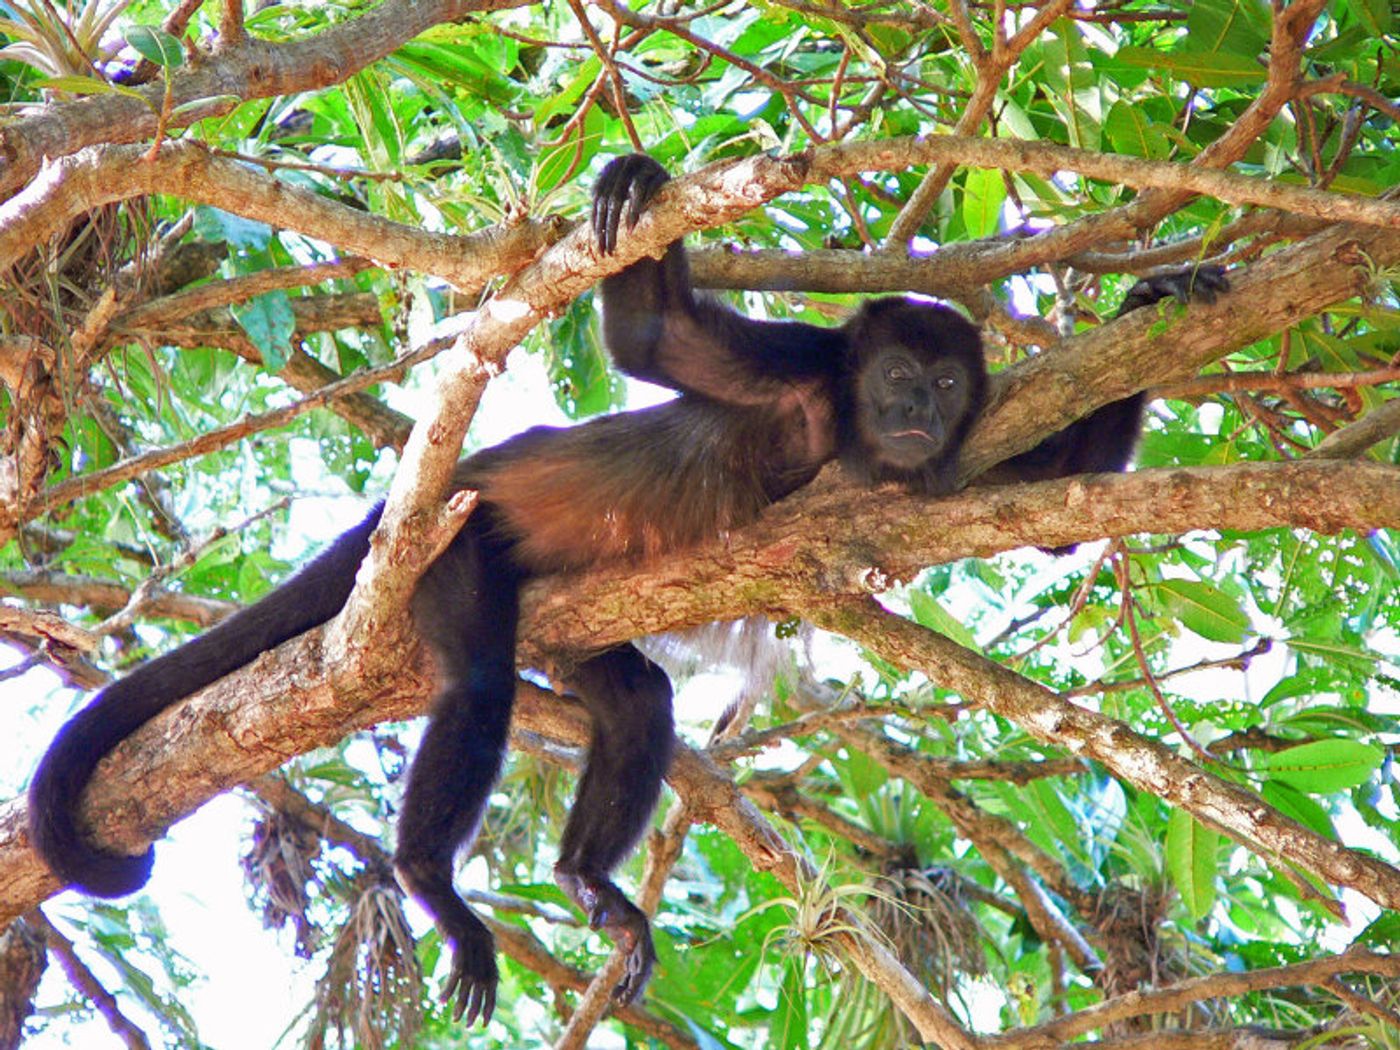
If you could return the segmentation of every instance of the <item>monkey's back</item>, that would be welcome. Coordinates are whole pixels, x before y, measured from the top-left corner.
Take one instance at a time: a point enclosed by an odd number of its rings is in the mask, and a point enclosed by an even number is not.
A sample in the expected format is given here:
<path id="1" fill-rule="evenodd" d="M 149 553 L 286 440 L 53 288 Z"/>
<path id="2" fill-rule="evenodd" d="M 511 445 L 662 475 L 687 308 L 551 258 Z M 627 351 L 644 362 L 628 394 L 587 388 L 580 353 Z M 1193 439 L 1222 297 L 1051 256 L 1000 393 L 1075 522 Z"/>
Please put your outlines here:
<path id="1" fill-rule="evenodd" d="M 454 480 L 459 488 L 477 488 L 511 542 L 517 564 L 530 574 L 580 568 L 605 562 L 642 559 L 698 545 L 752 521 L 766 505 L 809 481 L 821 464 L 804 455 L 802 414 L 765 407 L 737 408 L 690 395 L 652 408 L 602 417 L 569 428 L 537 427 L 461 461 Z"/>

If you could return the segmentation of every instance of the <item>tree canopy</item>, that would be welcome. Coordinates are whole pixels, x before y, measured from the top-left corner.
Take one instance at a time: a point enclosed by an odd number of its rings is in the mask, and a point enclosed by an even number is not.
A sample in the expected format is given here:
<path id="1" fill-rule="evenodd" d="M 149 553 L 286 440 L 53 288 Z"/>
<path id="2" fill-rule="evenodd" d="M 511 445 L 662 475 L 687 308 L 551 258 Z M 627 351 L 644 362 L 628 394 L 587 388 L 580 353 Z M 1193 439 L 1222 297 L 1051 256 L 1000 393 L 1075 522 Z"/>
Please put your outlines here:
<path id="1" fill-rule="evenodd" d="M 0 5 L 0 284 L 0 635 L 12 655 L 2 675 L 22 741 L 0 821 L 0 1043 L 112 1032 L 129 1047 L 205 1045 L 185 995 L 200 978 L 168 943 L 156 899 L 40 906 L 60 888 L 27 844 L 22 787 L 49 730 L 110 676 L 176 644 L 272 588 L 360 496 L 388 494 L 385 524 L 345 612 L 148 724 L 104 764 L 85 805 L 95 835 L 133 852 L 215 796 L 235 789 L 253 815 L 244 861 L 249 901 L 317 988 L 286 1040 L 345 1046 L 940 1047 L 944 1048 L 1400 1046 L 1400 800 L 1390 753 L 1400 732 L 1400 149 L 1400 11 L 1385 0 L 772 0 L 762 3 L 464 0 L 299 4 L 149 0 L 12 0 Z M 636 403 L 601 348 L 590 289 L 599 278 L 688 234 L 695 280 L 755 316 L 836 324 L 862 296 L 896 291 L 943 298 L 982 326 L 995 395 L 965 448 L 966 490 L 937 500 L 855 485 L 835 467 L 745 530 L 667 560 L 530 585 L 520 641 L 527 666 L 649 634 L 749 616 L 777 623 L 776 673 L 751 677 L 739 722 L 711 735 L 713 681 L 683 667 L 678 751 L 656 826 L 624 877 L 654 921 L 661 962 L 645 1000 L 609 1015 L 610 943 L 580 925 L 549 873 L 589 722 L 578 704 L 522 677 L 509 766 L 462 884 L 489 915 L 504 961 L 500 1007 L 485 1035 L 456 1027 L 434 993 L 446 967 L 442 943 L 396 888 L 387 861 L 404 766 L 433 678 L 404 613 L 414 580 L 471 507 L 442 500 L 456 456 L 545 411 L 578 419 Z M 1154 399 L 1134 472 L 1029 485 L 978 484 L 983 471 L 1100 405 L 1143 388 Z M 582 220 L 593 180 L 609 158 L 646 150 L 677 176 L 613 256 L 600 254 Z M 1231 291 L 1212 303 L 1162 303 L 1110 321 L 1137 276 L 1202 261 L 1229 267 Z"/>

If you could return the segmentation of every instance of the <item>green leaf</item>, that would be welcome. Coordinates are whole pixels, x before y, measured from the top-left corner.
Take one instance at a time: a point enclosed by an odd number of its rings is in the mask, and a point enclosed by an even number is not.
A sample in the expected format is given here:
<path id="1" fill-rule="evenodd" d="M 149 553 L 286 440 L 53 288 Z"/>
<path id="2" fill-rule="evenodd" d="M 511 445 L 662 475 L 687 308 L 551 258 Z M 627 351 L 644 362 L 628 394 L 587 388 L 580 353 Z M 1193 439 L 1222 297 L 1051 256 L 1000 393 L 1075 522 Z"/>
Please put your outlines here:
<path id="1" fill-rule="evenodd" d="M 881 765 L 858 750 L 849 747 L 844 753 L 845 758 L 832 761 L 840 778 L 855 799 L 865 799 L 875 794 L 889 779 L 889 774 Z"/>
<path id="2" fill-rule="evenodd" d="M 1252 58 L 1263 53 L 1268 45 L 1267 8 L 1254 0 L 1195 0 L 1190 5 L 1186 26 L 1188 38 L 1196 49 L 1207 51 L 1223 51 Z"/>
<path id="3" fill-rule="evenodd" d="M 1216 899 L 1217 854 L 1220 840 L 1219 833 L 1200 824 L 1184 810 L 1174 810 L 1169 818 L 1166 842 L 1166 861 L 1169 874 L 1188 912 L 1194 920 L 1200 920 L 1209 912 Z"/>
<path id="4" fill-rule="evenodd" d="M 1323 662 L 1348 666 L 1360 671 L 1367 672 L 1374 668 L 1377 659 L 1376 655 L 1356 646 L 1319 638 L 1290 637 L 1286 640 L 1289 648 L 1301 654 L 1307 654 Z"/>
<path id="5" fill-rule="evenodd" d="M 1066 854 L 1087 865 L 1090 860 L 1084 850 L 1083 839 L 1087 830 L 1081 821 L 1072 814 L 1061 797 L 1054 780 L 1038 779 L 1016 792 L 1034 814 L 1031 823 L 1041 830 L 1049 833 Z"/>
<path id="6" fill-rule="evenodd" d="M 912 613 L 916 622 L 940 633 L 966 648 L 981 652 L 971 631 L 942 606 L 938 600 L 925 589 L 919 588 L 911 591 L 909 597 Z"/>
<path id="7" fill-rule="evenodd" d="M 146 25 L 137 25 L 127 30 L 125 36 L 126 42 L 144 58 L 162 68 L 169 69 L 179 68 L 184 62 L 184 51 L 178 38 L 160 28 Z"/>
<path id="8" fill-rule="evenodd" d="M 1378 39 L 1389 34 L 1394 24 L 1394 16 L 1390 0 L 1350 0 L 1346 5 L 1354 16 L 1372 36 Z"/>
<path id="9" fill-rule="evenodd" d="M 1001 208 L 1006 196 L 1005 183 L 1000 170 L 982 169 L 971 169 L 966 174 L 963 185 L 962 215 L 969 237 L 982 238 L 995 234 L 998 228 Z"/>
<path id="10" fill-rule="evenodd" d="M 275 373 L 285 366 L 291 350 L 291 338 L 295 325 L 295 318 L 287 294 L 279 289 L 258 296 L 245 303 L 232 306 L 231 312 L 235 320 L 255 344 L 262 356 L 266 367 Z"/>
<path id="11" fill-rule="evenodd" d="M 586 164 L 593 157 L 602 141 L 605 119 L 597 107 L 592 107 L 585 116 L 578 136 L 570 139 L 552 148 L 539 151 L 533 181 L 541 192 L 547 192 L 554 189 L 580 165 Z"/>
<path id="12" fill-rule="evenodd" d="M 261 252 L 267 248 L 271 237 L 271 227 L 265 223 L 235 215 L 211 206 L 198 206 L 195 211 L 195 231 L 201 240 L 216 242 L 223 241 L 236 248 Z"/>
<path id="13" fill-rule="evenodd" d="M 1153 124 L 1141 107 L 1120 101 L 1113 105 L 1105 121 L 1104 130 L 1112 147 L 1118 152 L 1153 159 L 1163 159 L 1170 155 L 1172 145 L 1160 128 Z"/>
<path id="14" fill-rule="evenodd" d="M 96 77 L 79 75 L 66 75 L 51 77 L 39 78 L 37 83 L 47 89 L 78 95 L 123 94 L 147 102 L 145 96 L 133 89 L 111 83 Z"/>
<path id="15" fill-rule="evenodd" d="M 1203 581 L 1179 580 L 1163 580 L 1154 585 L 1154 589 L 1167 611 L 1189 629 L 1207 640 L 1238 644 L 1251 630 L 1250 621 L 1238 602 L 1213 585 Z"/>
<path id="16" fill-rule="evenodd" d="M 185 123 L 185 118 L 198 114 L 218 105 L 227 105 L 231 107 L 242 101 L 241 96 L 230 94 L 221 94 L 213 96 L 197 98 L 173 107 L 170 114 L 172 122 L 178 124 Z"/>
<path id="17" fill-rule="evenodd" d="M 1282 813 L 1327 838 L 1337 839 L 1335 829 L 1326 810 L 1313 799 L 1281 781 L 1270 781 L 1263 785 L 1261 792 L 1263 798 Z"/>
<path id="18" fill-rule="evenodd" d="M 1362 931 L 1354 943 L 1367 945 L 1379 950 L 1392 951 L 1396 943 L 1400 943 L 1400 913 L 1390 911 L 1382 914 Z"/>
<path id="19" fill-rule="evenodd" d="M 518 86 L 501 72 L 512 62 L 501 55 L 493 55 L 488 62 L 471 50 L 457 45 L 436 43 L 421 38 L 410 42 L 395 52 L 394 58 L 402 62 L 411 63 L 443 84 L 453 85 L 500 105 L 508 105 L 519 95 Z M 505 38 L 498 39 L 510 45 L 516 43 Z"/>
<path id="20" fill-rule="evenodd" d="M 403 130 L 392 106 L 388 80 L 378 68 L 371 68 L 348 78 L 341 89 L 361 134 L 361 149 L 372 168 L 381 170 L 398 165 L 402 161 L 403 145 Z M 405 214 L 394 214 L 401 221 L 409 221 Z"/>
<path id="21" fill-rule="evenodd" d="M 808 1045 L 807 1034 L 809 1028 L 805 984 L 805 958 L 799 953 L 785 959 L 776 1009 L 774 1013 L 771 1044 L 785 1050 L 806 1050 Z"/>
<path id="22" fill-rule="evenodd" d="M 1386 753 L 1382 748 L 1353 740 L 1335 739 L 1309 743 L 1263 757 L 1259 768 L 1271 778 L 1313 794 L 1331 794 L 1364 784 L 1380 767 Z"/>
<path id="23" fill-rule="evenodd" d="M 1116 61 L 1127 66 L 1164 70 L 1198 87 L 1242 87 L 1264 82 L 1267 78 L 1266 68 L 1255 58 L 1222 51 L 1215 52 L 1184 49 L 1165 52 L 1151 48 L 1131 47 L 1120 48 L 1114 57 Z"/>

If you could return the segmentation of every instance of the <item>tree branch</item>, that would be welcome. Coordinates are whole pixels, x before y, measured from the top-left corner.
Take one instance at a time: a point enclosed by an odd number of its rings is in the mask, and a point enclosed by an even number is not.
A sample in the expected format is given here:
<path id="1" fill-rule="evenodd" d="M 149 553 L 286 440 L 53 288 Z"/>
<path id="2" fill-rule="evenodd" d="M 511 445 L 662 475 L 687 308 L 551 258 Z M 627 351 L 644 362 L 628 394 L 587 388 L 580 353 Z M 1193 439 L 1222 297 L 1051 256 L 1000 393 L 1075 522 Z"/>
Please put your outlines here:
<path id="1" fill-rule="evenodd" d="M 153 156 L 144 146 L 96 145 L 47 163 L 28 186 L 0 205 L 0 271 L 64 228 L 74 218 L 101 205 L 149 193 L 167 193 L 188 201 L 205 203 L 285 229 L 292 229 L 393 268 L 407 267 L 441 276 L 466 292 L 475 292 L 500 274 L 519 268 L 559 234 L 559 221 L 526 222 L 514 227 L 491 227 L 464 235 L 441 234 L 373 215 L 213 153 L 196 141 L 164 142 Z"/>
<path id="2" fill-rule="evenodd" d="M 896 665 L 920 670 L 930 679 L 1018 725 L 1041 740 L 1102 763 L 1119 778 L 1178 807 L 1279 866 L 1297 866 L 1334 885 L 1350 887 L 1386 908 L 1400 909 L 1400 869 L 1346 847 L 1282 815 L 1253 792 L 1219 778 L 1175 755 L 1166 746 L 1135 733 L 1125 724 L 1073 704 L 1057 694 L 921 626 L 888 613 L 872 600 L 851 598 L 810 610 L 815 623 L 853 639 Z"/>
<path id="3" fill-rule="evenodd" d="M 245 37 L 236 46 L 224 49 L 215 59 L 175 71 L 171 87 L 172 108 L 185 110 L 187 122 L 223 114 L 252 99 L 294 95 L 341 83 L 434 25 L 473 14 L 525 6 L 527 0 L 387 0 L 361 16 L 311 37 L 278 44 Z M 132 143 L 154 136 L 165 91 L 161 83 L 139 89 L 140 98 L 128 93 L 110 93 L 45 107 L 37 114 L 6 125 L 0 132 L 0 147 L 6 162 L 0 169 L 0 197 L 5 197 L 34 180 L 45 162 L 98 143 Z"/>
<path id="4" fill-rule="evenodd" d="M 1030 542 L 1068 543 L 1092 534 L 1182 530 L 1198 526 L 1247 530 L 1292 523 L 1326 530 L 1400 525 L 1400 471 L 1364 461 L 1144 471 L 1121 476 L 973 490 L 935 502 L 892 493 L 875 506 L 858 488 L 823 482 L 783 503 L 721 548 L 710 547 L 641 571 L 614 570 L 539 582 L 526 592 L 522 662 L 539 664 L 547 652 L 590 650 L 650 633 L 747 612 L 801 608 L 817 594 L 827 603 L 835 596 L 866 593 L 873 579 L 912 575 L 922 567 L 964 556 L 983 556 Z M 344 658 L 328 659 L 321 629 L 302 636 L 206 689 L 139 730 L 101 764 L 84 808 L 103 840 L 135 851 L 209 798 L 279 766 L 287 759 L 385 719 L 411 717 L 426 705 L 432 675 L 401 646 L 347 649 Z M 58 887 L 28 846 L 21 799 L 0 808 L 0 923 L 15 916 Z M 1039 704 L 1044 691 L 1005 671 L 1018 690 L 1032 689 Z"/>
<path id="5" fill-rule="evenodd" d="M 1323 532 L 1400 526 L 1400 468 L 1360 462 L 1249 463 L 1223 467 L 1142 470 L 1124 475 L 1096 475 L 1028 485 L 976 486 L 939 501 L 884 489 L 878 502 L 831 470 L 811 486 L 769 509 L 759 522 L 734 534 L 723 549 L 708 548 L 667 558 L 646 570 L 613 566 L 570 581 L 569 586 L 538 585 L 527 588 L 524 605 L 528 623 L 520 633 L 542 652 L 611 645 L 653 632 L 765 612 L 784 615 L 800 606 L 801 586 L 831 595 L 871 593 L 931 566 L 966 557 L 985 557 L 1026 545 L 1058 545 L 1137 533 L 1177 534 L 1201 527 L 1247 531 L 1292 524 Z"/>

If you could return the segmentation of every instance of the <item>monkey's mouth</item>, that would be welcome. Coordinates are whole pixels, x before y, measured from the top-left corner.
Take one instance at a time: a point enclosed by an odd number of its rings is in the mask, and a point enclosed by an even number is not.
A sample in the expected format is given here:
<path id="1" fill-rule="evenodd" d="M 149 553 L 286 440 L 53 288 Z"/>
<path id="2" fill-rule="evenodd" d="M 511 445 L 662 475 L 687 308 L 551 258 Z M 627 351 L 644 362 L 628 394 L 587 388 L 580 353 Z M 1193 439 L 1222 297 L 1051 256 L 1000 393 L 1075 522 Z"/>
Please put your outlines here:
<path id="1" fill-rule="evenodd" d="M 915 428 L 911 428 L 893 432 L 888 435 L 891 439 L 913 438 L 929 444 L 937 444 L 936 439 L 928 432 L 924 430 Z"/>
<path id="2" fill-rule="evenodd" d="M 906 470 L 918 469 L 942 452 L 945 441 L 930 431 L 915 427 L 906 427 L 902 429 L 887 432 L 882 440 L 883 446 L 882 458 L 891 465 Z"/>

